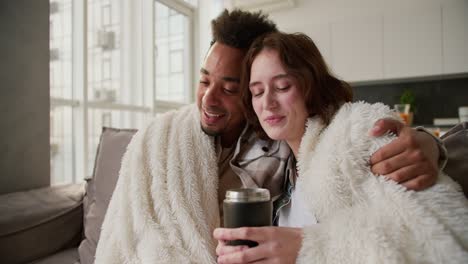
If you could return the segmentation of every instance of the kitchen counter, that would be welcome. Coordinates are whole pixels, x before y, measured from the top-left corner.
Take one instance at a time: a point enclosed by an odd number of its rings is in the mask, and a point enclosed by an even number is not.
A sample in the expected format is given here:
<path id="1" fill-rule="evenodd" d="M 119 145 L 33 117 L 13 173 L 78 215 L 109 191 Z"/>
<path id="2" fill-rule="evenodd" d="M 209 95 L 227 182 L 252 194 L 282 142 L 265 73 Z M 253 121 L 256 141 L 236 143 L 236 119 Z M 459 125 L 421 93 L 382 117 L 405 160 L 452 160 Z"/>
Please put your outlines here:
<path id="1" fill-rule="evenodd" d="M 452 128 L 457 125 L 445 125 L 439 126 L 431 124 L 424 124 L 420 125 L 416 124 L 417 125 L 412 125 L 412 127 L 416 127 L 421 126 L 434 133 L 434 134 L 439 136 L 439 137 L 443 135 Z"/>

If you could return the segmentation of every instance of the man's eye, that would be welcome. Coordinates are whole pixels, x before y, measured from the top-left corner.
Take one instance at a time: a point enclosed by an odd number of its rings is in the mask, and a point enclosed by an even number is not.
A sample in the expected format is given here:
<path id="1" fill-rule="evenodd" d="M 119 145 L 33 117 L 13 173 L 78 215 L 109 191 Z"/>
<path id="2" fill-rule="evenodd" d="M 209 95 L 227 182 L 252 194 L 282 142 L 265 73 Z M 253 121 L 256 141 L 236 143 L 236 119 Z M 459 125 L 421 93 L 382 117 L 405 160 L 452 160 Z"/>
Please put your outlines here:
<path id="1" fill-rule="evenodd" d="M 232 95 L 237 94 L 239 91 L 236 89 L 232 89 L 224 88 L 225 93 Z"/>
<path id="2" fill-rule="evenodd" d="M 209 84 L 209 82 L 207 81 L 200 80 L 199 83 L 205 86 L 208 86 Z"/>
<path id="3" fill-rule="evenodd" d="M 290 88 L 290 85 L 285 85 L 287 86 L 277 87 L 278 90 L 286 90 Z"/>

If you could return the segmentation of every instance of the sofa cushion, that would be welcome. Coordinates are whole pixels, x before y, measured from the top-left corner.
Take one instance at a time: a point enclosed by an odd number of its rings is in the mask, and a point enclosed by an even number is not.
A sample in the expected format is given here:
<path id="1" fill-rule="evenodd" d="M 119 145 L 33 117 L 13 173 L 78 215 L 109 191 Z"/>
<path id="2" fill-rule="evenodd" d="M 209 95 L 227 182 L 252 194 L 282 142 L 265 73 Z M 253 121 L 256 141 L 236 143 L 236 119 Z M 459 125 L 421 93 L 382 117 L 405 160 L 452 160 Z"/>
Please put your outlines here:
<path id="1" fill-rule="evenodd" d="M 75 248 L 71 248 L 64 250 L 40 260 L 31 262 L 30 264 L 80 264 L 78 253 L 78 249 L 76 246 Z"/>
<path id="2" fill-rule="evenodd" d="M 100 234 L 102 223 L 110 200 L 118 178 L 122 158 L 129 143 L 136 131 L 133 129 L 117 129 L 104 127 L 101 136 L 96 156 L 94 170 L 92 178 L 87 180 L 85 200 L 84 225 L 84 230 L 85 238 L 81 243 L 78 250 L 81 264 L 93 264 L 95 253 Z"/>
<path id="3" fill-rule="evenodd" d="M 81 239 L 82 235 L 82 217 L 83 211 L 82 204 L 82 200 L 84 192 L 83 184 L 74 184 L 70 185 L 66 185 L 42 188 L 29 191 L 12 193 L 0 196 L 0 255 L 3 263 L 23 263 L 47 256 L 65 248 L 76 247 Z"/>

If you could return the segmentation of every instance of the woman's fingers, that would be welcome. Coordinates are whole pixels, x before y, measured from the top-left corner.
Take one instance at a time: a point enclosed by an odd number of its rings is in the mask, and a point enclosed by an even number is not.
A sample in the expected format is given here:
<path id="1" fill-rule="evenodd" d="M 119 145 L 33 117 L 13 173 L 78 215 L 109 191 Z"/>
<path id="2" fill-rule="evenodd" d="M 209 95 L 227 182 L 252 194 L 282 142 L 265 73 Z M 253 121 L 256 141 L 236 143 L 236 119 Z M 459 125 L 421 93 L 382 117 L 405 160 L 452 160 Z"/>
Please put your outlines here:
<path id="1" fill-rule="evenodd" d="M 243 263 L 294 263 L 302 243 L 302 228 L 272 227 L 245 227 L 232 229 L 224 228 L 219 228 L 214 231 L 213 235 L 219 242 L 217 251 L 223 253 L 229 251 L 229 253 L 223 254 L 219 254 L 218 263 L 230 264 Z M 252 248 L 233 248 L 226 249 L 225 240 L 248 240 L 257 241 L 259 245 Z"/>
<path id="2" fill-rule="evenodd" d="M 257 263 L 257 261 L 260 261 L 264 259 L 268 256 L 266 250 L 264 250 L 265 246 L 261 245 L 259 245 L 259 246 L 242 250 L 227 254 L 221 255 L 218 258 L 218 263 L 223 264 L 231 264 L 252 263 Z"/>
<path id="3" fill-rule="evenodd" d="M 259 243 L 268 239 L 269 235 L 273 231 L 272 227 L 243 227 L 239 228 L 218 228 L 214 230 L 213 235 L 215 239 L 224 241 L 231 240 L 249 240 L 259 242 Z"/>
<path id="4" fill-rule="evenodd" d="M 241 251 L 249 248 L 249 247 L 244 245 L 236 246 L 232 246 L 228 245 L 224 242 L 219 241 L 216 251 L 217 256 L 219 256 L 232 253 Z"/>

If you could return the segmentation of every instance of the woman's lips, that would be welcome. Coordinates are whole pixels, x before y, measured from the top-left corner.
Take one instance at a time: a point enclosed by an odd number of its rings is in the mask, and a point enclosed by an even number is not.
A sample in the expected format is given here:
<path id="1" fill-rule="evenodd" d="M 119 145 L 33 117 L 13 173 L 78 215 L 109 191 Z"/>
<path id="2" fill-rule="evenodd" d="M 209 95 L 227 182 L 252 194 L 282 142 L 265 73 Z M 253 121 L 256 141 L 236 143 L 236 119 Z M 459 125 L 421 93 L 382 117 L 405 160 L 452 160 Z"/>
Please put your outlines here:
<path id="1" fill-rule="evenodd" d="M 283 121 L 284 117 L 285 116 L 276 115 L 272 115 L 274 116 L 269 116 L 263 120 L 270 125 L 274 125 L 278 124 Z"/>

